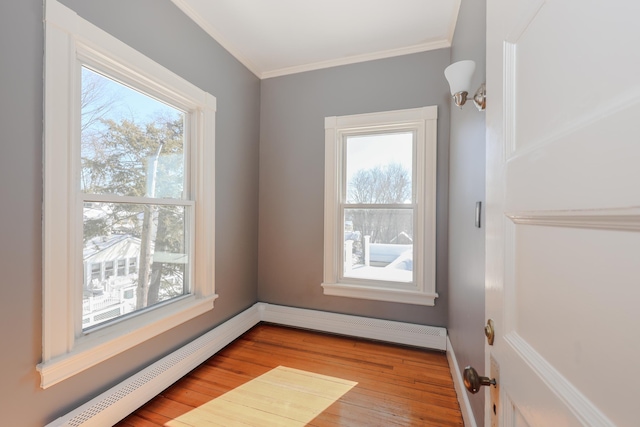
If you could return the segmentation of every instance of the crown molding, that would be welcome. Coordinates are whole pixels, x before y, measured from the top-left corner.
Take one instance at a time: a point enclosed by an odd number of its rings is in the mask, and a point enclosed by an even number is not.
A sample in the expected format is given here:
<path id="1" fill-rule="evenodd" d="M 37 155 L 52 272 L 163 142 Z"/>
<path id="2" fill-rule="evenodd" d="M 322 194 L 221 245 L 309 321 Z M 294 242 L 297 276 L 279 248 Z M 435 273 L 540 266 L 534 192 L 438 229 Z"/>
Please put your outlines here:
<path id="1" fill-rule="evenodd" d="M 345 65 L 382 59 L 440 49 L 451 47 L 451 39 L 447 40 L 438 40 L 407 47 L 376 52 L 323 61 L 296 66 L 278 69 L 261 73 L 260 78 L 264 79 L 305 72 Z"/>

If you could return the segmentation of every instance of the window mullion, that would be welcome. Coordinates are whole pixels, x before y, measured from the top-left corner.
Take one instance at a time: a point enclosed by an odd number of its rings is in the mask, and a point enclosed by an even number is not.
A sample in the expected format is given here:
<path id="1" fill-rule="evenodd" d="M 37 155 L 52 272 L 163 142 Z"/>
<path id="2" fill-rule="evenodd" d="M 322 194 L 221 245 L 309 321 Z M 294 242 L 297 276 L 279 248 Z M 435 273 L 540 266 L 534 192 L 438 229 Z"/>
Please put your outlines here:
<path id="1" fill-rule="evenodd" d="M 342 206 L 346 209 L 403 209 L 410 210 L 415 209 L 419 206 L 416 204 L 373 204 L 371 203 L 361 204 L 343 203 Z"/>
<path id="2" fill-rule="evenodd" d="M 145 197 L 125 196 L 102 194 L 92 194 L 82 193 L 81 197 L 83 201 L 88 202 L 118 203 L 137 204 L 147 204 L 171 206 L 192 206 L 196 203 L 191 200 L 176 199 L 156 198 Z"/>

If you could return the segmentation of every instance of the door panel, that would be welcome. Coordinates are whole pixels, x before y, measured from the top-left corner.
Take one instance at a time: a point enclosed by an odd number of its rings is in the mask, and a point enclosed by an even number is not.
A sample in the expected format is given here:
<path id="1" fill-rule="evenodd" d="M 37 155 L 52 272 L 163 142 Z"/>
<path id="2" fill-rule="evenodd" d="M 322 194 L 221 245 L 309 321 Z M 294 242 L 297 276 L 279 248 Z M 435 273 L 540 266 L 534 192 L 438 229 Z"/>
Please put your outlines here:
<path id="1" fill-rule="evenodd" d="M 487 0 L 487 220 L 486 313 L 496 323 L 496 344 L 487 347 L 485 370 L 491 372 L 490 359 L 494 359 L 500 370 L 500 424 L 507 426 L 638 425 L 635 404 L 638 389 L 630 378 L 640 375 L 637 359 L 640 354 L 640 310 L 636 310 L 640 295 L 640 77 L 640 26 L 633 22 L 640 16 L 640 3 L 620 0 L 603 2 L 568 0 Z M 485 424 L 490 425 L 493 402 L 488 392 Z"/>
<path id="2" fill-rule="evenodd" d="M 516 228 L 516 256 L 515 300 L 517 333 L 546 360 L 560 372 L 591 401 L 598 402 L 601 409 L 610 408 L 613 413 L 623 411 L 626 406 L 634 405 L 635 394 L 622 395 L 611 390 L 618 390 L 617 384 L 623 385 L 628 378 L 629 370 L 608 369 L 612 366 L 634 367 L 639 342 L 621 333 L 627 327 L 635 331 L 638 326 L 631 323 L 636 318 L 640 299 L 640 261 L 640 233 L 634 232 L 536 226 L 523 225 Z M 616 307 L 603 318 L 603 308 Z M 612 349 L 632 349 L 634 352 L 619 352 Z"/>
<path id="3" fill-rule="evenodd" d="M 530 144 L 541 141 L 572 123 L 581 122 L 593 113 L 610 107 L 628 98 L 628 88 L 638 88 L 638 78 L 635 70 L 638 64 L 638 56 L 629 51 L 622 53 L 618 47 L 622 43 L 634 43 L 630 38 L 633 34 L 630 30 L 637 26 L 637 18 L 640 14 L 640 5 L 630 1 L 623 6 L 614 6 L 609 2 L 574 0 L 556 1 L 541 2 L 517 2 L 522 4 L 520 22 L 527 23 L 522 30 L 510 33 L 506 38 L 507 43 L 517 46 L 517 54 L 509 65 L 515 68 L 517 79 L 512 83 L 516 94 L 516 115 L 518 126 L 516 134 L 518 147 L 526 148 Z"/>
<path id="4" fill-rule="evenodd" d="M 514 213 L 536 210 L 603 209 L 614 207 L 627 207 L 637 205 L 639 192 L 640 172 L 637 156 L 625 154 L 632 153 L 638 146 L 640 131 L 640 108 L 640 94 L 633 105 L 617 105 L 616 109 L 589 116 L 558 131 L 545 140 L 532 143 L 533 148 L 518 150 L 512 153 L 507 164 L 507 212 Z M 574 167 L 575 163 L 583 166 Z"/>

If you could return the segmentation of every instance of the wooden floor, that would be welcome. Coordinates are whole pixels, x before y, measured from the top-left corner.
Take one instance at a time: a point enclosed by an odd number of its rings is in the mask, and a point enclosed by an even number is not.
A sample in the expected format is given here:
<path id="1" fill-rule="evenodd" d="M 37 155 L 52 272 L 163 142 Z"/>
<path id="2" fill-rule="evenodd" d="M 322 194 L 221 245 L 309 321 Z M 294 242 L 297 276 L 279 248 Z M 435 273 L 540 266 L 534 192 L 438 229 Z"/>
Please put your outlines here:
<path id="1" fill-rule="evenodd" d="M 135 412 L 116 425 L 121 427 L 172 426 L 305 426 L 464 426 L 445 354 L 417 349 L 264 324 L 259 324 Z"/>

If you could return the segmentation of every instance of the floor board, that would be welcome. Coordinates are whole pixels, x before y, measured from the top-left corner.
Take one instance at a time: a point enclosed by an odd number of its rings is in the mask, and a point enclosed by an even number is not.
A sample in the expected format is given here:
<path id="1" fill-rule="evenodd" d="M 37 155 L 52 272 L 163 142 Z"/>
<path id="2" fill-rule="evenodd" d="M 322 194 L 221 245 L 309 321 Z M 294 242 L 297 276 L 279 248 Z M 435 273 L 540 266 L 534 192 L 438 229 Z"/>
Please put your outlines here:
<path id="1" fill-rule="evenodd" d="M 317 427 L 354 426 L 464 426 L 445 354 L 409 347 L 319 333 L 267 324 L 259 324 L 118 424 L 119 427 L 183 426 L 255 426 L 259 427 L 282 426 L 313 426 Z"/>

